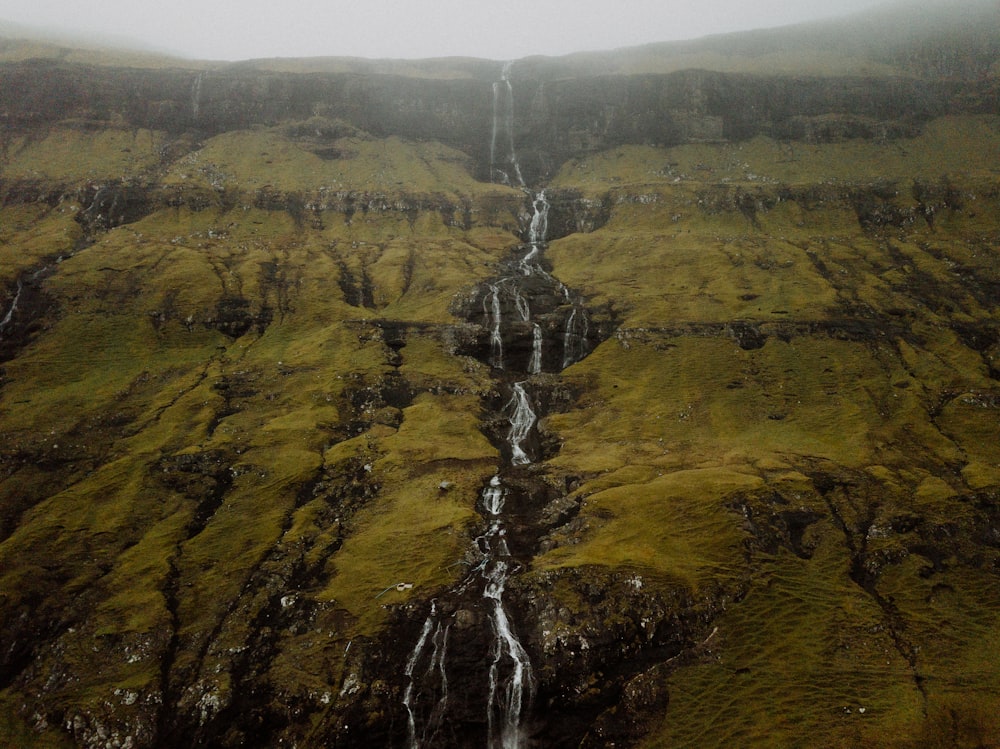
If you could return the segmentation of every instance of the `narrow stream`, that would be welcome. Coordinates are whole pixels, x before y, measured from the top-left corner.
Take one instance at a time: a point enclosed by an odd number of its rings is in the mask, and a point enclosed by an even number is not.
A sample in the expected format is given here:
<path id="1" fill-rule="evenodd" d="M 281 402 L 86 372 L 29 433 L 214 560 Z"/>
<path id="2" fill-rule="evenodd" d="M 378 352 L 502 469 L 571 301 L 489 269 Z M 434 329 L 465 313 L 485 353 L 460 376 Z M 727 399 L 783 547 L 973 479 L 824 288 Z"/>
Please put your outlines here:
<path id="1" fill-rule="evenodd" d="M 17 309 L 18 305 L 23 289 L 22 281 L 18 280 L 16 286 L 16 291 L 13 297 L 7 312 L 0 322 L 0 334 L 9 324 L 13 316 Z"/>

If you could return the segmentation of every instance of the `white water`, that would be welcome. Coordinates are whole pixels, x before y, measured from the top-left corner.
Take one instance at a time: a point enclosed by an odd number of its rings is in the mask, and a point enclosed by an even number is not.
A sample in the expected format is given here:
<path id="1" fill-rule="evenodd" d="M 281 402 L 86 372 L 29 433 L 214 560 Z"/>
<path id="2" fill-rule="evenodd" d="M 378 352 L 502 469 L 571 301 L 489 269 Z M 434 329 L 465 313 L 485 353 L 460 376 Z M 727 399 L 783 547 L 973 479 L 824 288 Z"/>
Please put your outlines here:
<path id="1" fill-rule="evenodd" d="M 193 117 L 196 121 L 199 117 L 204 73 L 199 73 L 196 77 L 192 89 L 192 109 Z"/>
<path id="2" fill-rule="evenodd" d="M 537 259 L 547 236 L 549 204 L 545 197 L 545 191 L 543 190 L 536 194 L 533 200 L 533 213 L 528 230 L 529 250 L 519 264 L 521 271 L 524 275 L 530 275 L 538 273 L 552 279 L 537 263 Z"/>
<path id="3" fill-rule="evenodd" d="M 526 322 L 530 320 L 530 308 L 528 302 L 521 294 L 519 290 L 515 285 L 512 290 L 512 294 L 514 298 L 515 306 L 520 316 L 522 321 Z"/>
<path id="4" fill-rule="evenodd" d="M 484 309 L 491 332 L 491 364 L 499 369 L 504 369 L 503 350 L 503 344 L 501 332 L 501 321 L 500 290 L 498 286 L 490 284 L 489 292 L 484 298 L 483 303 Z"/>
<path id="5" fill-rule="evenodd" d="M 534 250 L 539 244 L 544 242 L 547 235 L 548 227 L 548 222 L 549 204 L 545 196 L 545 191 L 541 190 L 535 197 L 533 203 L 533 215 L 529 227 L 529 242 Z"/>
<path id="6" fill-rule="evenodd" d="M 565 368 L 578 361 L 586 355 L 588 346 L 587 337 L 589 330 L 589 322 L 585 310 L 575 304 L 568 318 L 564 334 L 563 346 L 564 352 L 562 367 Z"/>
<path id="7" fill-rule="evenodd" d="M 537 324 L 533 324 L 533 340 L 532 355 L 529 364 L 529 374 L 537 374 L 541 372 L 542 364 L 543 336 L 541 327 Z"/>
<path id="8" fill-rule="evenodd" d="M 416 720 L 413 709 L 415 690 L 414 670 L 426 646 L 428 638 L 437 616 L 436 605 L 432 603 L 431 610 L 422 627 L 421 633 L 408 661 L 404 672 L 409 681 L 404 696 L 403 703 L 407 711 L 408 719 L 408 746 L 412 749 L 419 749 L 420 744 L 417 737 Z"/>
<path id="9" fill-rule="evenodd" d="M 493 113 L 491 134 L 490 147 L 490 182 L 495 181 L 496 173 L 496 148 L 498 132 L 498 115 L 500 107 L 499 97 L 500 95 L 500 83 L 495 81 L 492 85 L 493 99 Z"/>
<path id="10" fill-rule="evenodd" d="M 508 408 L 513 408 L 509 418 L 511 426 L 508 439 L 512 452 L 512 464 L 517 465 L 525 465 L 532 461 L 523 449 L 522 444 L 527 438 L 536 420 L 536 415 L 531 406 L 530 399 L 524 387 L 523 382 L 513 384 L 513 395 L 511 400 L 508 404 Z"/>
<path id="11" fill-rule="evenodd" d="M 506 561 L 498 561 L 487 576 L 488 582 L 483 596 L 493 601 L 493 624 L 496 637 L 493 649 L 493 660 L 489 673 L 488 725 L 488 748 L 515 749 L 521 746 L 521 719 L 525 701 L 530 701 L 532 682 L 530 659 L 512 629 L 502 602 L 502 596 L 509 573 Z M 509 674 L 504 679 L 501 668 L 509 669 Z"/>
<path id="12" fill-rule="evenodd" d="M 19 279 L 17 282 L 17 289 L 15 295 L 7 312 L 2 321 L 0 321 L 0 331 L 2 331 L 10 322 L 17 309 L 23 287 Z"/>
<path id="13" fill-rule="evenodd" d="M 445 666 L 450 625 L 443 626 L 439 621 L 433 639 L 434 646 L 427 672 L 429 674 L 437 672 L 439 680 L 438 685 L 439 697 L 429 719 L 427 734 L 432 735 L 443 722 L 448 704 L 448 681 Z"/>
<path id="14" fill-rule="evenodd" d="M 491 480 L 490 485 L 483 490 L 483 501 L 484 509 L 491 515 L 497 516 L 502 512 L 505 500 L 505 492 L 498 476 L 494 476 Z"/>
<path id="15" fill-rule="evenodd" d="M 448 703 L 448 679 L 446 669 L 447 648 L 450 626 L 439 620 L 436 605 L 432 603 L 431 610 L 423 626 L 416 645 L 411 653 L 404 672 L 408 679 L 403 701 L 407 711 L 408 738 L 406 743 L 410 749 L 418 749 L 432 739 L 439 728 L 443 725 Z M 418 734 L 415 707 L 416 699 L 420 693 L 417 686 L 418 666 L 429 646 L 431 651 L 425 668 L 419 674 L 429 691 L 436 692 L 436 699 L 422 731 Z"/>
<path id="16" fill-rule="evenodd" d="M 521 723 L 532 701 L 534 682 L 530 660 L 515 631 L 502 598 L 514 564 L 506 538 L 505 511 L 509 492 L 497 474 L 481 492 L 481 511 L 488 528 L 473 542 L 472 555 L 477 561 L 464 581 L 453 589 L 452 595 L 463 596 L 472 585 L 482 585 L 482 597 L 487 603 L 494 636 L 488 675 L 487 742 L 488 749 L 520 749 L 525 740 Z M 411 749 L 433 746 L 436 734 L 446 723 L 449 696 L 446 663 L 449 629 L 433 604 L 404 670 L 408 681 L 403 700 L 408 719 L 408 744 Z M 532 199 L 533 214 L 528 229 L 528 250 L 511 275 L 488 285 L 482 301 L 485 323 L 490 332 L 490 363 L 499 370 L 504 368 L 504 347 L 502 335 L 502 311 L 512 305 L 521 322 L 532 323 L 532 352 L 527 368 L 532 375 L 542 372 L 543 327 L 531 320 L 531 308 L 516 274 L 545 277 L 570 301 L 569 291 L 537 263 L 547 236 L 549 205 L 543 190 Z M 503 69 L 502 80 L 493 84 L 493 120 L 490 137 L 490 179 L 525 188 L 514 146 L 513 129 L 513 95 L 509 62 Z M 533 462 L 524 446 L 538 419 L 524 382 L 513 383 L 511 397 L 505 408 L 511 426 L 507 437 L 513 466 L 527 465 Z M 564 360 L 582 356 L 587 326 L 585 311 L 574 304 L 564 335 Z M 416 708 L 423 704 L 423 714 Z"/>
<path id="17" fill-rule="evenodd" d="M 513 88 L 510 79 L 511 61 L 503 66 L 501 81 L 493 83 L 493 117 L 490 148 L 490 180 L 496 182 L 498 176 L 502 183 L 512 186 L 525 187 L 514 145 L 513 129 L 514 121 Z M 503 168 L 498 166 L 497 151 L 498 139 L 503 149 L 502 160 Z"/>

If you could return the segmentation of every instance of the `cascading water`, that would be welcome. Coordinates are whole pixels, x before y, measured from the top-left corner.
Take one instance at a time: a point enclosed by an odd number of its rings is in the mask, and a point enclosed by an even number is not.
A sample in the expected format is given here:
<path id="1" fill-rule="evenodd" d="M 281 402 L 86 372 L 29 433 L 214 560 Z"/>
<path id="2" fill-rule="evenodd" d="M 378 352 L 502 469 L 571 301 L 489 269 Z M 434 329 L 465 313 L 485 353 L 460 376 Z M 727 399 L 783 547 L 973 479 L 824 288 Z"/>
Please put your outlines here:
<path id="1" fill-rule="evenodd" d="M 422 745 L 431 745 L 443 724 L 448 704 L 448 680 L 445 666 L 450 625 L 440 621 L 436 604 L 432 603 L 431 610 L 422 628 L 418 641 L 409 658 L 404 672 L 409 681 L 404 696 L 403 703 L 407 712 L 408 747 L 416 749 Z M 417 702 L 423 695 L 417 692 L 418 682 L 422 690 L 428 692 L 428 700 L 420 700 L 433 705 L 418 735 Z M 426 660 L 426 664 L 419 675 L 417 670 Z"/>
<path id="2" fill-rule="evenodd" d="M 490 154 L 490 163 L 491 181 L 498 181 L 511 186 L 525 187 L 514 145 L 513 129 L 514 119 L 513 88 L 510 79 L 510 74 L 513 63 L 509 62 L 503 66 L 501 81 L 493 83 L 493 117 Z M 497 167 L 497 152 L 498 138 L 503 149 L 502 159 L 500 163 L 504 164 L 504 168 Z"/>
<path id="3" fill-rule="evenodd" d="M 513 394 L 508 406 L 511 410 L 510 423 L 510 430 L 508 439 L 512 452 L 512 464 L 517 465 L 524 465 L 532 462 L 522 447 L 536 421 L 536 415 L 531 406 L 530 400 L 524 386 L 524 381 L 513 384 Z"/>
<path id="4" fill-rule="evenodd" d="M 499 476 L 494 476 L 482 493 L 482 511 L 488 518 L 488 530 L 475 541 L 473 552 L 483 559 L 455 591 L 463 594 L 477 579 L 482 586 L 482 598 L 488 602 L 490 620 L 494 638 L 487 677 L 488 691 L 486 701 L 487 747 L 501 749 L 518 749 L 522 744 L 522 720 L 531 702 L 533 681 L 530 659 L 515 632 L 503 603 L 503 595 L 513 562 L 507 543 L 503 515 L 507 492 Z M 434 602 L 404 670 L 407 681 L 403 702 L 407 715 L 407 746 L 411 749 L 436 746 L 447 716 L 449 704 L 448 679 L 446 664 L 450 626 L 441 616 Z M 419 705 L 430 706 L 420 712 Z"/>
<path id="5" fill-rule="evenodd" d="M 533 327 L 532 353 L 528 368 L 529 374 L 540 374 L 542 365 L 543 336 L 541 327 L 536 322 Z"/>
<path id="6" fill-rule="evenodd" d="M 513 287 L 511 291 L 514 300 L 515 306 L 522 321 L 526 322 L 530 320 L 531 316 L 530 311 L 530 307 L 527 301 L 517 287 Z"/>
<path id="7" fill-rule="evenodd" d="M 491 335 L 491 364 L 498 369 L 503 369 L 504 365 L 503 358 L 503 342 L 501 332 L 502 317 L 500 299 L 500 291 L 498 285 L 490 285 L 488 294 L 484 298 L 483 305 Z"/>
<path id="8" fill-rule="evenodd" d="M 486 726 L 485 743 L 491 749 L 519 749 L 526 742 L 525 717 L 530 713 L 535 684 L 531 662 L 503 600 L 511 575 L 521 567 L 507 542 L 510 518 L 519 518 L 517 506 L 508 510 L 513 491 L 507 487 L 521 484 L 534 458 L 531 437 L 538 420 L 530 391 L 531 379 L 515 379 L 518 371 L 540 376 L 544 366 L 545 329 L 558 331 L 563 324 L 563 367 L 587 355 L 588 318 L 580 300 L 574 301 L 568 289 L 544 269 L 540 262 L 548 231 L 550 205 L 544 190 L 532 194 L 526 190 L 513 143 L 513 91 L 509 63 L 493 87 L 494 112 L 490 138 L 490 179 L 523 188 L 531 198 L 532 215 L 527 229 L 525 255 L 504 265 L 506 273 L 481 287 L 482 321 L 490 337 L 488 361 L 512 393 L 503 410 L 510 426 L 504 438 L 510 455 L 509 466 L 494 476 L 481 492 L 479 507 L 485 526 L 465 556 L 471 571 L 456 587 L 433 602 L 405 668 L 406 685 L 403 698 L 409 749 L 436 746 L 464 746 Z M 448 674 L 448 653 L 465 647 L 466 657 L 453 656 L 464 668 Z M 452 689 L 464 697 L 449 704 L 449 682 L 462 684 Z M 515 471 L 518 480 L 505 483 L 503 474 Z M 464 735 L 448 722 L 464 722 Z M 470 641 L 470 633 L 483 632 L 477 643 Z M 524 339 L 530 325 L 530 357 Z M 460 627 L 457 611 L 465 611 Z M 481 619 L 467 612 L 482 611 Z M 490 635 L 480 628 L 488 624 Z M 479 644 L 490 649 L 476 651 Z"/>
<path id="9" fill-rule="evenodd" d="M 583 358 L 588 352 L 587 336 L 589 331 L 589 322 L 585 309 L 575 304 L 568 318 L 564 334 L 563 347 L 564 353 L 562 365 L 564 369 Z"/>
<path id="10" fill-rule="evenodd" d="M 519 265 L 523 274 L 528 275 L 541 270 L 537 263 L 537 258 L 540 253 L 547 234 L 548 224 L 549 203 L 546 199 L 544 189 L 534 196 L 532 203 L 533 213 L 528 232 L 529 250 Z"/>
<path id="11" fill-rule="evenodd" d="M 532 683 L 530 659 L 511 627 L 509 619 L 503 605 L 502 597 L 510 569 L 505 561 L 499 559 L 487 574 L 488 583 L 483 596 L 493 602 L 493 623 L 496 636 L 493 652 L 494 658 L 489 673 L 488 726 L 488 747 L 499 747 L 503 749 L 516 749 L 521 746 L 522 737 L 521 722 L 526 702 L 530 702 Z M 504 669 L 508 672 L 504 678 Z"/>

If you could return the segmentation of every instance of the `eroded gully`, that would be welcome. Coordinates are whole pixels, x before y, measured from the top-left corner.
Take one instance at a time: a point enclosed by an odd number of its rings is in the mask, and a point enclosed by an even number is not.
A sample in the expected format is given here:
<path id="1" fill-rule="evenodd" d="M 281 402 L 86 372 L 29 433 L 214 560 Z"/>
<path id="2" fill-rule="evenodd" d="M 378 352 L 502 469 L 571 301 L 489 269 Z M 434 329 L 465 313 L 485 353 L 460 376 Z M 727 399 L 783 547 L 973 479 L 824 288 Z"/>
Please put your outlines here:
<path id="1" fill-rule="evenodd" d="M 490 141 L 491 179 L 524 190 L 532 208 L 525 242 L 512 259 L 503 263 L 497 276 L 478 287 L 473 307 L 485 334 L 479 356 L 490 365 L 500 391 L 506 394 L 500 421 L 508 424 L 498 437 L 504 463 L 482 490 L 476 507 L 482 518 L 482 533 L 474 539 L 464 561 L 470 571 L 456 587 L 432 601 L 404 667 L 404 700 L 408 748 L 481 745 L 494 749 L 516 749 L 529 743 L 535 721 L 532 708 L 536 685 L 531 658 L 518 633 L 517 615 L 503 598 L 509 579 L 525 568 L 534 546 L 524 521 L 530 507 L 544 504 L 546 497 L 532 497 L 532 482 L 525 478 L 545 460 L 537 430 L 539 406 L 533 393 L 533 380 L 545 373 L 556 373 L 584 357 L 590 349 L 588 315 L 581 299 L 542 267 L 550 205 L 543 190 L 533 192 L 525 185 L 514 149 L 512 87 L 509 64 L 493 88 L 494 113 Z"/>

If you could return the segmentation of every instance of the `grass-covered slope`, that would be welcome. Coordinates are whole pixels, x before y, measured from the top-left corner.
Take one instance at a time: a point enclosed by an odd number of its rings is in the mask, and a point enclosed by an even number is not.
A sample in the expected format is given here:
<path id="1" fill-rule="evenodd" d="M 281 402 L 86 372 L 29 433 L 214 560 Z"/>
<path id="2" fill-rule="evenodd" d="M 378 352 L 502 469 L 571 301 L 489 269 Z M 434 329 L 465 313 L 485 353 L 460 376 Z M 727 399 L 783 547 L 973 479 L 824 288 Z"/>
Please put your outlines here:
<path id="1" fill-rule="evenodd" d="M 478 326 L 458 315 L 473 289 L 509 257 L 530 214 L 520 191 L 476 181 L 470 156 L 440 143 L 372 135 L 342 120 L 316 119 L 199 136 L 80 122 L 4 134 L 0 223 L 0 630 L 0 743 L 28 746 L 362 746 L 404 736 L 403 670 L 428 602 L 461 579 L 466 551 L 482 525 L 476 497 L 502 460 L 494 437 L 503 379 L 474 356 Z M 509 597 L 541 687 L 531 728 L 539 745 L 744 746 L 991 746 L 997 741 L 1000 670 L 992 656 L 1000 631 L 1000 386 L 1000 234 L 996 116 L 938 117 L 907 137 L 768 140 L 588 151 L 557 167 L 549 188 L 559 232 L 544 251 L 554 276 L 582 296 L 611 336 L 563 373 L 536 376 L 531 386 L 548 400 L 539 440 L 545 455 L 520 478 L 546 490 L 533 527 L 516 531 L 526 552 Z"/>
<path id="2" fill-rule="evenodd" d="M 991 745 L 997 730 L 993 717 L 1000 680 L 990 648 L 998 624 L 995 519 L 1000 460 L 997 442 L 998 301 L 996 169 L 987 158 L 1000 134 L 995 119 L 937 121 L 914 140 L 810 147 L 759 140 L 740 145 L 618 150 L 565 166 L 556 183 L 611 195 L 613 217 L 600 231 L 556 241 L 548 253 L 564 281 L 620 308 L 622 319 L 617 335 L 563 375 L 582 393 L 572 409 L 547 421 L 564 442 L 551 466 L 579 477 L 580 529 L 536 560 L 536 570 L 586 564 L 623 565 L 654 575 L 680 576 L 697 591 L 728 582 L 743 599 L 716 620 L 717 632 L 696 662 L 675 667 L 666 679 L 671 699 L 661 726 L 646 739 L 648 746 L 782 745 L 877 746 Z"/>
<path id="3" fill-rule="evenodd" d="M 326 162 L 275 132 L 239 133 L 213 140 L 161 171 L 145 218 L 85 238 L 74 190 L 121 173 L 124 152 L 136 178 L 150 179 L 147 155 L 163 145 L 163 133 L 54 131 L 37 142 L 15 142 L 4 165 L 4 178 L 57 181 L 68 193 L 53 205 L 22 202 L 12 193 L 2 213 L 5 303 L 26 288 L 4 333 L 22 335 L 3 371 L 3 594 L 5 642 L 14 646 L 5 694 L 5 731 L 15 731 L 24 697 L 34 693 L 68 716 L 98 723 L 93 707 L 111 699 L 130 725 L 156 729 L 163 700 L 176 700 L 247 646 L 248 627 L 278 592 L 297 587 L 330 627 L 320 651 L 341 652 L 352 637 L 376 630 L 386 611 L 374 594 L 403 578 L 414 583 L 413 596 L 425 595 L 457 574 L 449 564 L 464 546 L 473 512 L 468 500 L 493 469 L 497 455 L 478 429 L 478 397 L 490 384 L 481 364 L 449 354 L 447 341 L 432 326 L 455 321 L 447 312 L 452 296 L 483 275 L 515 239 L 507 230 L 485 226 L 454 227 L 451 216 L 419 207 L 409 195 L 473 214 L 482 195 L 516 212 L 506 188 L 474 184 L 451 155 L 432 145 L 350 140 L 350 155 Z M 349 201 L 379 187 L 376 209 L 358 198 L 358 213 L 306 210 L 287 191 L 347 190 Z M 431 333 L 406 335 L 401 355 L 387 346 L 383 319 L 430 323 Z M 254 207 L 257 182 L 244 164 L 270 150 L 272 163 L 259 173 L 283 206 Z M 295 669 L 294 678 L 275 677 L 286 688 L 313 688 Z M 337 672 L 322 670 L 316 688 L 338 683 Z M 62 143 L 79 157 L 58 157 Z M 92 729 L 70 728 L 79 741 Z M 297 643 L 288 657 L 304 657 Z"/>

